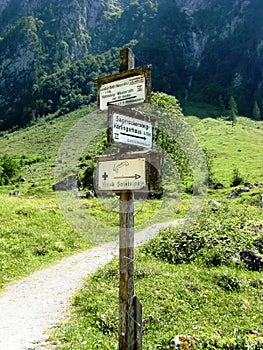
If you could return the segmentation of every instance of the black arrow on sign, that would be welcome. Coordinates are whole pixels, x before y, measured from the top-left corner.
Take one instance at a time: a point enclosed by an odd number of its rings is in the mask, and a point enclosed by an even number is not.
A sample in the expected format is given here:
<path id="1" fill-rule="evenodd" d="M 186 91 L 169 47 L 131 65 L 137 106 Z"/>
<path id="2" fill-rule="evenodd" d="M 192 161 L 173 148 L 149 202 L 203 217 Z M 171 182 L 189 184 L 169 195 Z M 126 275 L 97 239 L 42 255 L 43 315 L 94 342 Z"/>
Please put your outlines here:
<path id="1" fill-rule="evenodd" d="M 117 100 L 111 101 L 113 102 L 108 102 L 107 105 L 116 104 L 116 102 L 124 101 L 133 99 L 137 97 L 136 95 L 134 96 L 129 96 L 131 97 L 122 98 Z"/>
<path id="2" fill-rule="evenodd" d="M 142 176 L 140 175 L 136 174 L 132 176 L 126 176 L 114 177 L 114 179 L 135 179 L 136 180 L 140 178 Z"/>
<path id="3" fill-rule="evenodd" d="M 146 137 L 136 136 L 138 135 L 133 135 L 126 133 L 122 133 L 122 132 L 119 134 L 127 136 L 141 139 L 146 140 Z"/>

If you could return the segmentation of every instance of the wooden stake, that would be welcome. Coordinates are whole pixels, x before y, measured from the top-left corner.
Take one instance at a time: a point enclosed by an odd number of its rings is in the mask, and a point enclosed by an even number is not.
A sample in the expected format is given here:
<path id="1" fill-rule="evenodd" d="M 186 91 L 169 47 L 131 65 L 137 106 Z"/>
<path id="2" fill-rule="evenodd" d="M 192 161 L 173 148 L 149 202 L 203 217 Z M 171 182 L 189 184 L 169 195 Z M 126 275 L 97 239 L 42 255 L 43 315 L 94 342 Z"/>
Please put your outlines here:
<path id="1" fill-rule="evenodd" d="M 119 350 L 141 350 L 141 329 L 142 317 L 141 304 L 136 296 L 134 296 L 134 196 L 132 191 L 121 191 L 120 196 L 120 219 L 119 242 L 119 267 L 120 271 L 119 288 Z M 135 57 L 131 49 L 125 48 L 120 51 L 120 66 L 119 71 L 122 72 L 129 70 L 134 69 L 135 65 Z"/>
<path id="2" fill-rule="evenodd" d="M 119 296 L 119 350 L 134 350 L 135 337 L 134 336 L 134 308 L 133 304 L 134 290 L 134 199 L 132 191 L 122 191 L 120 195 L 120 215 L 119 248 L 120 277 Z"/>
<path id="3" fill-rule="evenodd" d="M 142 350 L 142 305 L 137 296 L 135 296 L 133 297 L 134 317 L 134 327 L 135 327 L 134 331 L 135 343 L 134 350 Z"/>
<path id="4" fill-rule="evenodd" d="M 129 48 L 125 48 L 120 50 L 120 63 L 119 72 L 121 72 L 129 70 L 134 69 L 135 65 L 135 57 L 131 49 Z"/>

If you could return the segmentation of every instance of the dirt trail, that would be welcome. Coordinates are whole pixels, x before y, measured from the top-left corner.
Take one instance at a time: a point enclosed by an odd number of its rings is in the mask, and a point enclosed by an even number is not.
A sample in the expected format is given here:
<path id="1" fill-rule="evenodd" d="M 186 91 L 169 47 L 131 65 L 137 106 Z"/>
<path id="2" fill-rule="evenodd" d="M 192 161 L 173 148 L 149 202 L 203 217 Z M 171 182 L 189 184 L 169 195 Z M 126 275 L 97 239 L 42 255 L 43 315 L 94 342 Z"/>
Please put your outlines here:
<path id="1" fill-rule="evenodd" d="M 62 260 L 62 261 L 54 266 L 36 272 L 30 276 L 14 284 L 8 286 L 1 295 L 0 300 L 0 349 L 4 350 L 47 349 L 47 331 L 67 317 L 72 296 L 81 288 L 85 277 L 89 274 L 93 273 L 100 267 L 108 263 L 112 258 L 118 254 L 118 243 L 108 243 Z M 156 235 L 160 229 L 167 226 L 172 223 L 164 223 L 151 226 L 135 235 L 135 246 L 141 245 Z"/>

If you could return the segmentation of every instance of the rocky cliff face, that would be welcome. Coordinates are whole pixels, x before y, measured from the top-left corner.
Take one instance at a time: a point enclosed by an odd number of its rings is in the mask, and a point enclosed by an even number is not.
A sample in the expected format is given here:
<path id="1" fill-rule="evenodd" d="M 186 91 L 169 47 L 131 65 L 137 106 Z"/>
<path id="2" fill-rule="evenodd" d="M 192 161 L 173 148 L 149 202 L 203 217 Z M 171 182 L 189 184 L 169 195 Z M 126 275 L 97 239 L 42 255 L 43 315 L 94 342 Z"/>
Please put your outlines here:
<path id="1" fill-rule="evenodd" d="M 7 4 L 9 0 L 0 0 L 0 13 L 3 11 Z"/>
<path id="2" fill-rule="evenodd" d="M 176 0 L 176 4 L 184 11 L 189 15 L 192 15 L 195 11 L 203 9 L 206 7 L 208 2 L 204 0 Z"/>
<path id="3" fill-rule="evenodd" d="M 153 63 L 154 88 L 182 97 L 186 89 L 191 90 L 195 85 L 198 92 L 202 91 L 202 96 L 213 102 L 219 94 L 225 94 L 225 101 L 230 94 L 244 90 L 251 91 L 243 96 L 243 100 L 256 99 L 263 91 L 263 0 L 141 0 L 134 2 L 122 0 L 0 0 L 0 107 L 1 119 L 10 118 L 11 114 L 24 113 L 30 92 L 42 77 L 51 74 L 83 57 L 89 53 L 96 54 L 104 52 L 112 47 L 123 47 L 132 41 L 138 65 Z M 213 97 L 210 91 L 213 84 Z M 206 91 L 204 86 L 209 86 Z"/>
<path id="4" fill-rule="evenodd" d="M 96 40 L 92 46 L 92 38 L 98 31 L 106 30 L 105 25 L 108 16 L 115 13 L 117 14 L 128 1 L 112 0 L 108 1 L 90 0 L 0 0 L 0 116 L 0 121 L 8 119 L 8 126 L 13 124 L 13 119 L 17 119 L 17 115 L 21 114 L 21 119 L 27 119 L 27 111 L 33 90 L 43 76 L 51 74 L 84 57 L 91 51 L 96 52 Z"/>
<path id="5" fill-rule="evenodd" d="M 233 34 L 236 29 L 243 21 L 243 17 L 247 7 L 252 2 L 249 0 L 224 1 L 220 2 L 213 0 L 209 1 L 203 0 L 176 0 L 176 3 L 181 10 L 186 14 L 190 25 L 188 29 L 188 39 L 187 54 L 190 59 L 190 66 L 194 65 L 198 68 L 200 65 L 203 53 L 208 42 L 220 39 L 222 40 L 226 39 Z M 211 27 L 209 23 L 209 14 L 211 17 L 213 25 Z M 217 18 L 215 22 L 215 15 Z"/>

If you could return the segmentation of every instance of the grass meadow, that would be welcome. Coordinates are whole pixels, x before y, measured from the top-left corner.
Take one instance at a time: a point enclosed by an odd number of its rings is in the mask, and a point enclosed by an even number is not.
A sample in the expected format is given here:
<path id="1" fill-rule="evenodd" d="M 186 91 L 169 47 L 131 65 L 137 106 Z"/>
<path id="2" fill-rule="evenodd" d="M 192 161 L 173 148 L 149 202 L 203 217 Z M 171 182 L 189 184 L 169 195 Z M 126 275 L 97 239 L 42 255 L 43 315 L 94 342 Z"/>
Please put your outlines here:
<path id="1" fill-rule="evenodd" d="M 234 199 L 227 198 L 236 189 L 230 186 L 237 171 L 243 180 L 238 187 L 242 187 L 244 182 L 263 182 L 263 123 L 239 117 L 234 128 L 228 120 L 209 118 L 201 119 L 188 115 L 185 120 L 192 128 L 201 146 L 209 154 L 214 180 L 225 186 L 217 191 L 209 187 L 204 206 L 194 226 L 187 232 L 180 228 L 163 230 L 158 237 L 145 246 L 136 251 L 135 272 L 135 291 L 143 305 L 143 349 L 172 349 L 171 340 L 178 334 L 188 335 L 194 349 L 263 349 L 263 325 L 262 321 L 263 305 L 263 272 L 249 271 L 237 257 L 241 249 L 251 249 L 263 255 L 263 210 L 261 206 L 262 187 L 256 187 Z M 52 188 L 55 159 L 60 145 L 71 128 L 91 110 L 84 109 L 59 118 L 50 116 L 25 129 L 3 133 L 0 137 L 1 155 L 9 155 L 23 161 L 19 176 L 25 178 L 25 182 L 16 182 L 0 187 L 0 242 L 0 264 L 1 268 L 0 288 L 36 270 L 53 263 L 63 257 L 88 248 L 94 244 L 72 227 L 62 212 Z M 72 305 L 72 317 L 64 324 L 59 325 L 49 337 L 56 349 L 94 350 L 118 349 L 118 262 L 116 258 L 109 265 L 87 278 L 85 286 L 74 298 Z M 162 200 L 136 201 L 135 223 L 139 228 L 153 222 L 184 218 L 191 204 L 192 194 L 182 192 L 180 200 L 169 205 L 162 211 Z M 88 211 L 92 217 L 111 227 L 118 226 L 118 202 L 115 197 L 111 203 L 95 198 L 81 201 L 81 212 Z M 213 199 L 221 203 L 220 207 L 209 206 L 208 202 Z M 9 197 L 9 191 L 21 191 L 21 196 Z"/>
<path id="2" fill-rule="evenodd" d="M 262 156 L 263 138 L 263 123 L 254 121 L 244 117 L 239 117 L 236 125 L 232 127 L 230 122 L 226 120 L 209 118 L 201 120 L 196 117 L 187 117 L 186 120 L 192 127 L 202 147 L 208 151 L 212 158 L 216 181 L 223 183 L 227 188 L 231 183 L 234 169 L 238 169 L 240 173 L 243 177 L 245 182 L 251 182 L 262 181 L 263 173 L 263 160 Z"/>

